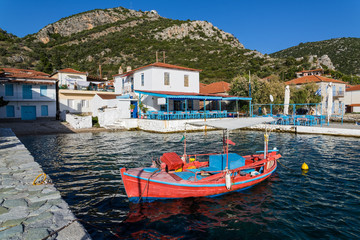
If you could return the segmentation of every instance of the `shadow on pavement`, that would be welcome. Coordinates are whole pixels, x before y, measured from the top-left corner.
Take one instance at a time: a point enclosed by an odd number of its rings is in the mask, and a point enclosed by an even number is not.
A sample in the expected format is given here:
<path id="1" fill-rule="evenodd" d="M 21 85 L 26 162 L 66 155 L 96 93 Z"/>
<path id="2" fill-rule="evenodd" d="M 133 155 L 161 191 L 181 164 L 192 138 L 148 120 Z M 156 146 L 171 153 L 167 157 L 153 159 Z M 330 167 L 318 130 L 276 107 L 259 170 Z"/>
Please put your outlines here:
<path id="1" fill-rule="evenodd" d="M 18 136 L 29 135 L 38 135 L 49 134 L 72 133 L 76 133 L 63 123 L 59 121 L 55 120 L 43 119 L 45 120 L 25 121 L 16 120 L 12 121 L 1 121 L 0 124 L 0 128 L 11 128 L 14 133 Z"/>

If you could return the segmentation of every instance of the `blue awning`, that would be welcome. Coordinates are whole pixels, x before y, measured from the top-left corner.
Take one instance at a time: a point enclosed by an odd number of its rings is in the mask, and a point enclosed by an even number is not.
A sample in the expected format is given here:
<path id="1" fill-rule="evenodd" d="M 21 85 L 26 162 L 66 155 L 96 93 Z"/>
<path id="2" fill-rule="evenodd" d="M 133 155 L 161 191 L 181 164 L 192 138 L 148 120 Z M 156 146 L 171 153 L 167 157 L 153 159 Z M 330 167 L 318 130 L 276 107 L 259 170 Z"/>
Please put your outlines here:
<path id="1" fill-rule="evenodd" d="M 195 100 L 201 100 L 214 101 L 212 100 L 218 101 L 222 100 L 226 101 L 237 100 L 244 100 L 248 101 L 252 100 L 252 98 L 246 97 L 237 97 L 231 96 L 227 97 L 221 96 L 210 96 L 197 94 L 191 95 L 190 93 L 185 95 L 186 94 L 182 95 L 178 93 L 174 92 L 174 94 L 154 92 L 147 91 L 143 91 L 135 90 L 135 94 L 136 93 L 147 95 L 174 100 L 188 100 L 186 99 Z"/>

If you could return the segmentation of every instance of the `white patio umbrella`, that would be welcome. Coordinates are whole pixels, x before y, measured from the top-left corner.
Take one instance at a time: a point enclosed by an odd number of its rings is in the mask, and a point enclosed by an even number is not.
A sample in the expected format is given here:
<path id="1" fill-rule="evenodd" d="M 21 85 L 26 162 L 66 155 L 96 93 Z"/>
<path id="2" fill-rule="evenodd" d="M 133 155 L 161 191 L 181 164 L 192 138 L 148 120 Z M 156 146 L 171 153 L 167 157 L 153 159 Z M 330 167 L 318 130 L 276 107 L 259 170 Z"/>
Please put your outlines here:
<path id="1" fill-rule="evenodd" d="M 329 123 L 330 117 L 332 113 L 333 99 L 332 83 L 330 82 L 327 87 L 327 110 L 328 124 L 329 126 Z"/>
<path id="2" fill-rule="evenodd" d="M 284 115 L 288 115 L 289 104 L 290 96 L 290 90 L 289 86 L 286 86 L 285 90 L 284 105 Z"/>

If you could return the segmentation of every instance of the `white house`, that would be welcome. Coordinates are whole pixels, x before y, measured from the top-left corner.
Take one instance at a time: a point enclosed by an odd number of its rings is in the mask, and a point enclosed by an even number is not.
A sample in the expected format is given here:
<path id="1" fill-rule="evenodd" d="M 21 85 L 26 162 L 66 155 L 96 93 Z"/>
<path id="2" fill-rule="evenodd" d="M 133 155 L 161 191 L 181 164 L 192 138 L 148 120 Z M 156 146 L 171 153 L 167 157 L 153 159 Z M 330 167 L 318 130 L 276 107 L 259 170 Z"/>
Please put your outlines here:
<path id="1" fill-rule="evenodd" d="M 87 82 L 87 75 L 89 75 L 85 72 L 81 72 L 70 68 L 65 68 L 67 69 L 58 70 L 53 74 L 50 76 L 53 78 L 58 79 L 58 83 L 60 88 L 62 89 L 64 88 L 74 90 L 72 89 L 79 88 L 87 88 L 89 84 L 91 83 Z"/>
<path id="2" fill-rule="evenodd" d="M 308 75 L 310 76 L 305 76 L 298 78 L 285 82 L 286 85 L 296 85 L 297 87 L 301 87 L 301 85 L 309 83 L 315 83 L 319 88 L 322 99 L 321 104 L 322 102 L 322 113 L 325 114 L 326 112 L 326 97 L 324 97 L 326 92 L 327 87 L 330 82 L 332 83 L 333 93 L 333 107 L 332 114 L 340 115 L 345 113 L 343 108 L 344 104 L 344 100 L 346 83 L 340 80 L 333 79 L 321 76 L 315 75 Z"/>
<path id="3" fill-rule="evenodd" d="M 320 68 L 321 69 L 308 70 L 304 70 L 300 72 L 296 72 L 297 79 L 298 78 L 306 76 L 316 75 L 319 76 L 323 75 L 324 71 L 324 70 Z"/>
<path id="4" fill-rule="evenodd" d="M 0 96 L 3 96 L 5 101 L 10 101 L 6 106 L 0 108 L 0 118 L 5 119 L 11 119 L 34 120 L 38 118 L 47 118 L 56 117 L 56 88 L 57 80 L 49 77 L 48 74 L 32 70 L 9 68 L 0 68 Z"/>
<path id="5" fill-rule="evenodd" d="M 114 75 L 114 81 L 115 93 L 124 94 L 130 94 L 135 97 L 139 96 L 139 92 L 146 92 L 150 94 L 142 97 L 141 102 L 150 110 L 165 110 L 166 106 L 166 100 L 159 95 L 168 93 L 171 94 L 177 94 L 182 93 L 190 95 L 199 95 L 199 74 L 200 70 L 157 62 L 127 72 Z M 172 100 L 167 104 L 171 105 L 169 110 L 180 110 L 184 108 L 184 104 L 180 103 L 180 101 Z M 188 101 L 188 110 L 198 108 L 198 99 L 193 101 Z M 160 94 L 156 97 L 156 93 Z"/>
<path id="6" fill-rule="evenodd" d="M 114 98 L 118 95 L 113 92 L 105 87 L 107 81 L 103 79 L 93 76 L 88 75 L 88 73 L 75 70 L 70 68 L 59 70 L 52 74 L 51 77 L 58 80 L 59 86 L 59 111 L 66 111 L 72 113 L 83 113 L 92 114 L 94 109 L 91 103 L 91 101 L 97 93 L 110 96 Z M 97 88 L 102 85 L 105 88 L 99 89 Z"/>
<path id="7" fill-rule="evenodd" d="M 354 112 L 360 112 L 360 85 L 356 85 L 346 89 L 345 96 L 346 113 L 347 112 L 351 113 Z"/>

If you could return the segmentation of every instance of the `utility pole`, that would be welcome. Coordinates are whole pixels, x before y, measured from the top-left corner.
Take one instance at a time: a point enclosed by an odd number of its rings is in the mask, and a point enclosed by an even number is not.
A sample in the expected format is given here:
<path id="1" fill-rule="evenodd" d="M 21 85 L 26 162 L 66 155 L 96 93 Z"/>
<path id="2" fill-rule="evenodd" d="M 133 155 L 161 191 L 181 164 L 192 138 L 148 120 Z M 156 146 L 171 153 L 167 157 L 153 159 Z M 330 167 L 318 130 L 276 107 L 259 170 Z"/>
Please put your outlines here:
<path id="1" fill-rule="evenodd" d="M 158 51 L 156 51 L 156 62 L 158 62 Z"/>
<path id="2" fill-rule="evenodd" d="M 166 56 L 165 55 L 165 51 L 163 51 L 163 63 L 165 63 Z"/>
<path id="3" fill-rule="evenodd" d="M 249 69 L 249 97 L 251 97 L 251 74 Z"/>
<path id="4" fill-rule="evenodd" d="M 99 64 L 99 67 L 100 79 L 102 79 L 102 73 L 101 64 Z"/>

